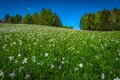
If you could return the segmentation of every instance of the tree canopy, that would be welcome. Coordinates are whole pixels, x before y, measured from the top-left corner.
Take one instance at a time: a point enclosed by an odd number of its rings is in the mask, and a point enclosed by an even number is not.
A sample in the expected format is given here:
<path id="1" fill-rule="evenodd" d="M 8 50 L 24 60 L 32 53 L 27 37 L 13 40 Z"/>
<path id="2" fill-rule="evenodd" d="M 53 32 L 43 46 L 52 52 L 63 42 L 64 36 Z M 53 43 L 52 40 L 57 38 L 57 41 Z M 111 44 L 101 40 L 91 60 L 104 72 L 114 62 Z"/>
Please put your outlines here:
<path id="1" fill-rule="evenodd" d="M 23 23 L 28 24 L 34 23 L 32 21 L 32 16 L 30 14 L 26 14 L 24 18 L 23 19 Z"/>
<path id="2" fill-rule="evenodd" d="M 8 23 L 10 22 L 10 15 L 8 14 L 6 14 L 4 18 L 3 22 Z"/>
<path id="3" fill-rule="evenodd" d="M 8 14 L 5 15 L 3 20 L 0 20 L 0 22 L 9 23 L 17 23 L 32 24 L 44 25 L 51 26 L 61 27 L 64 28 L 73 29 L 73 27 L 71 26 L 66 26 L 62 25 L 62 23 L 59 16 L 55 13 L 53 13 L 51 9 L 47 9 L 43 8 L 42 9 L 40 13 L 34 12 L 32 15 L 28 13 L 29 14 L 27 14 L 23 17 L 19 14 L 14 15 L 16 16 L 11 16 Z"/>
<path id="4" fill-rule="evenodd" d="M 84 14 L 80 21 L 80 28 L 83 30 L 93 30 L 104 31 L 119 30 L 120 30 L 120 10 L 116 8 L 115 8 L 111 10 L 107 10 L 105 9 L 100 11 L 96 13 L 92 13 Z"/>

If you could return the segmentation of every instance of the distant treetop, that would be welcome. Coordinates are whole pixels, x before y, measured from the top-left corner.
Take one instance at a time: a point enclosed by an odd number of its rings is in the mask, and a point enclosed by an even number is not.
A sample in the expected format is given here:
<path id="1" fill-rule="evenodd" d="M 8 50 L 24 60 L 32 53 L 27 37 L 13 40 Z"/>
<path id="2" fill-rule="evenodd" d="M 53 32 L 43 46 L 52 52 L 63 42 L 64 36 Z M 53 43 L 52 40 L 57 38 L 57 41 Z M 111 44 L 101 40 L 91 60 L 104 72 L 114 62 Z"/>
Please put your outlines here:
<path id="1" fill-rule="evenodd" d="M 83 14 L 85 15 L 81 18 L 80 23 L 80 28 L 83 30 L 93 30 L 104 31 L 119 30 L 120 30 L 120 9 L 115 8 L 111 10 L 107 10 L 105 9 L 100 11 L 96 13 Z"/>

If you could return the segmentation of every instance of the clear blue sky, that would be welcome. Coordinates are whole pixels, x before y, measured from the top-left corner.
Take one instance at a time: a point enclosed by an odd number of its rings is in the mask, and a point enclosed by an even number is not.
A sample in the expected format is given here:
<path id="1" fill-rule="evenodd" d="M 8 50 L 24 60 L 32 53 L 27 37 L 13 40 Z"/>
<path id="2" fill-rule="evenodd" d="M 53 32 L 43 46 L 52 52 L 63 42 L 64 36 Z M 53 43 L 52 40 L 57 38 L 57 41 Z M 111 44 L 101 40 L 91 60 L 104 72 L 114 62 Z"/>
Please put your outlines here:
<path id="1" fill-rule="evenodd" d="M 9 13 L 9 14 L 14 16 L 14 15 L 18 13 L 19 14 L 23 16 L 27 13 L 34 14 L 32 13 L 36 12 L 40 13 L 41 9 L 44 8 L 48 8 L 52 9 L 52 11 L 57 13 L 59 16 L 61 20 L 63 25 L 72 26 L 74 26 L 74 29 L 79 29 L 79 25 L 80 19 L 83 15 L 84 13 L 95 12 L 99 11 L 100 10 L 107 9 L 109 10 L 115 8 L 115 7 L 120 8 L 120 0 L 0 0 L 0 19 L 2 19 L 5 15 L 5 14 Z"/>

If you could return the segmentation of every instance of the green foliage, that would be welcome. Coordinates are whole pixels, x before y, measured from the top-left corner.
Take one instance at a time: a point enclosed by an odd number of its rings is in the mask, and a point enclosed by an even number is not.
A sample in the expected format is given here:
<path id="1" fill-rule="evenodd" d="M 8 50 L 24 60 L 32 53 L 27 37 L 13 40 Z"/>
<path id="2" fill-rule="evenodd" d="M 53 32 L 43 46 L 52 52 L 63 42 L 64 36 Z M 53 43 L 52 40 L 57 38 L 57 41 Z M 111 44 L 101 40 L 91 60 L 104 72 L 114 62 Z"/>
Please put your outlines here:
<path id="1" fill-rule="evenodd" d="M 100 31 L 98 30 L 103 31 L 118 30 L 120 30 L 120 25 L 119 27 L 120 21 L 119 22 L 120 18 L 119 17 L 120 13 L 119 15 L 120 10 L 119 10 L 116 8 L 112 10 L 105 10 L 105 9 L 96 13 L 92 13 L 86 14 L 81 18 L 80 25 L 81 29 L 86 30 L 97 30 Z"/>
<path id="2" fill-rule="evenodd" d="M 32 16 L 33 24 L 39 24 L 39 14 L 35 12 Z"/>
<path id="3" fill-rule="evenodd" d="M 22 19 L 22 16 L 18 14 L 16 14 L 15 19 L 16 23 L 21 23 Z"/>
<path id="4" fill-rule="evenodd" d="M 61 21 L 57 14 L 55 13 L 53 16 L 52 22 L 52 26 L 54 26 L 61 27 L 62 25 Z"/>
<path id="5" fill-rule="evenodd" d="M 48 9 L 46 12 L 47 17 L 46 18 L 46 24 L 44 25 L 52 26 L 52 24 L 53 14 L 51 9 Z"/>
<path id="6" fill-rule="evenodd" d="M 46 14 L 47 12 L 48 11 L 44 8 L 43 7 L 40 13 L 40 15 L 38 19 L 39 19 L 39 24 L 41 25 L 45 25 L 47 23 L 47 19 L 46 19 L 48 15 Z"/>
<path id="7" fill-rule="evenodd" d="M 62 28 L 73 29 L 73 26 L 62 26 Z"/>
<path id="8" fill-rule="evenodd" d="M 2 24 L 2 27 L 0 27 L 0 80 L 27 80 L 25 79 L 32 80 L 119 80 L 120 78 L 120 31 L 113 31 L 109 32 L 109 31 L 104 32 L 94 31 L 81 31 L 62 28 L 51 27 L 45 26 L 36 25 L 20 24 Z"/>
<path id="9" fill-rule="evenodd" d="M 10 15 L 8 14 L 6 14 L 4 18 L 4 22 L 7 23 L 11 22 L 10 21 Z"/>
<path id="10" fill-rule="evenodd" d="M 16 23 L 16 19 L 15 16 L 10 16 L 10 23 Z"/>
<path id="11" fill-rule="evenodd" d="M 31 24 L 32 22 L 32 18 L 30 14 L 26 14 L 24 18 L 23 19 L 23 23 L 27 24 Z"/>
<path id="12" fill-rule="evenodd" d="M 18 14 L 15 15 L 17 16 L 10 16 L 10 23 L 21 23 L 22 21 L 22 16 Z"/>
<path id="13" fill-rule="evenodd" d="M 101 24 L 100 22 L 101 28 L 101 30 L 105 31 L 103 30 L 109 30 L 110 29 L 109 25 L 110 27 L 109 23 L 110 25 L 109 19 L 108 21 L 110 13 L 108 10 L 103 10 L 102 12 L 101 10 L 100 20 Z"/>
<path id="14" fill-rule="evenodd" d="M 116 30 L 120 30 L 120 9 L 117 14 L 118 14 L 116 17 Z"/>
<path id="15" fill-rule="evenodd" d="M 94 27 L 95 29 L 93 30 L 100 30 L 101 29 L 100 26 L 100 12 L 99 12 L 95 14 L 94 23 Z"/>
<path id="16" fill-rule="evenodd" d="M 8 14 L 5 15 L 4 22 L 7 23 L 22 23 L 22 22 L 26 24 L 36 24 L 43 25 L 54 26 L 59 27 L 63 26 L 61 21 L 59 17 L 56 13 L 53 13 L 51 9 L 48 9 L 42 8 L 41 12 L 39 13 L 41 14 L 36 13 L 36 12 L 31 16 L 30 14 L 26 14 L 25 17 L 24 16 L 22 20 L 22 16 L 18 14 L 15 15 L 17 16 L 11 16 Z"/>
<path id="17" fill-rule="evenodd" d="M 80 27 L 82 30 L 86 30 L 88 25 L 88 20 L 87 22 L 88 18 L 88 14 L 85 13 L 83 17 L 81 18 L 80 23 Z"/>
<path id="18" fill-rule="evenodd" d="M 42 10 L 39 17 L 39 24 L 44 25 L 52 26 L 61 27 L 62 25 L 61 21 L 59 17 L 56 13 L 54 14 L 53 14 L 51 9 L 46 10 L 45 8 L 42 8 Z"/>
<path id="19" fill-rule="evenodd" d="M 88 22 L 87 20 L 88 24 L 88 30 L 94 30 L 95 29 L 94 26 L 94 21 L 95 15 L 92 13 L 91 12 L 88 16 Z"/>

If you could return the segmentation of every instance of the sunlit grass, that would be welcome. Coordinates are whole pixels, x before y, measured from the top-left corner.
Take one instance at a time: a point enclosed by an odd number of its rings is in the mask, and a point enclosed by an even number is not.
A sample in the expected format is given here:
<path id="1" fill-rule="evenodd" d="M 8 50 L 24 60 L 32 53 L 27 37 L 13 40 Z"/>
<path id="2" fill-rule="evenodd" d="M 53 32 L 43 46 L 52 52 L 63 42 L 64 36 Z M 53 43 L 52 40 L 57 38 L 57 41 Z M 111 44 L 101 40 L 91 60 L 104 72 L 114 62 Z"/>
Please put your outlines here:
<path id="1" fill-rule="evenodd" d="M 35 25 L 15 24 L 0 24 L 0 79 L 7 80 L 13 79 L 14 80 L 22 80 L 26 79 L 35 80 L 103 80 L 101 79 L 108 80 L 119 80 L 120 78 L 120 31 L 109 32 L 85 31 L 77 31 L 68 29 L 52 27 Z"/>

